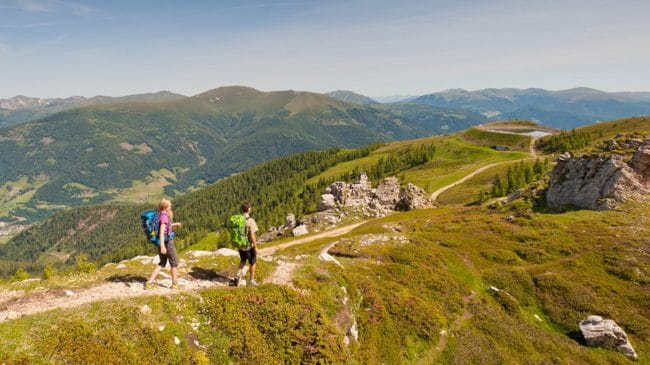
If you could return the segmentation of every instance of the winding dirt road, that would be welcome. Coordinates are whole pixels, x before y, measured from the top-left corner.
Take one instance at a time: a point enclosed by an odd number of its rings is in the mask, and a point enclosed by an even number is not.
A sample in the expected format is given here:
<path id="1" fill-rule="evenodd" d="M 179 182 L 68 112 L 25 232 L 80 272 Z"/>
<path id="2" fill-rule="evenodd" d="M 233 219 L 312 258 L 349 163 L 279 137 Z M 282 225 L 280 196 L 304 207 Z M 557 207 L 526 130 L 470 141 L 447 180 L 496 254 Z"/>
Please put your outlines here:
<path id="1" fill-rule="evenodd" d="M 432 193 L 431 197 L 434 202 L 437 201 L 438 196 L 444 192 L 458 185 L 463 183 L 478 174 L 486 170 L 499 165 L 509 163 L 515 163 L 520 161 L 533 160 L 537 159 L 538 155 L 536 150 L 535 145 L 537 138 L 531 138 L 530 148 L 530 152 L 531 157 L 520 159 L 519 160 L 505 161 L 494 163 L 484 166 L 476 170 L 457 181 L 441 188 Z"/>

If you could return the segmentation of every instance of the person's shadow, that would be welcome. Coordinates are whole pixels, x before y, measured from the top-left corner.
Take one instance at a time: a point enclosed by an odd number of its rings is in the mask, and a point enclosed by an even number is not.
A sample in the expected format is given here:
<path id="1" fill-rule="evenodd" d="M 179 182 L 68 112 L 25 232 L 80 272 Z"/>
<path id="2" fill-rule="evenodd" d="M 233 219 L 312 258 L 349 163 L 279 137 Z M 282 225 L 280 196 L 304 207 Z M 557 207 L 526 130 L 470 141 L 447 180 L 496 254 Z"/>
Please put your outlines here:
<path id="1" fill-rule="evenodd" d="M 134 275 L 129 274 L 119 275 L 117 274 L 112 276 L 105 279 L 106 281 L 116 283 L 123 283 L 129 287 L 133 284 L 143 285 L 147 280 L 144 276 Z"/>
<path id="2" fill-rule="evenodd" d="M 193 267 L 188 274 L 195 279 L 199 280 L 210 281 L 218 282 L 223 284 L 230 285 L 234 282 L 233 279 L 226 274 L 222 273 L 217 273 L 215 270 L 211 269 L 210 270 L 198 267 Z"/>

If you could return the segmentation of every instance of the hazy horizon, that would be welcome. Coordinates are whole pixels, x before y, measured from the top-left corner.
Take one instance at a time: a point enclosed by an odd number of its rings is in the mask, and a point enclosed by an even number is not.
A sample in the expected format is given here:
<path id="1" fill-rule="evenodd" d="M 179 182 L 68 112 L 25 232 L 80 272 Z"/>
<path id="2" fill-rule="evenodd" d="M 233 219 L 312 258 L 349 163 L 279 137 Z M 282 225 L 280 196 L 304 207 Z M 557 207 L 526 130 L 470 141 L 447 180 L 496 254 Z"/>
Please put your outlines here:
<path id="1" fill-rule="evenodd" d="M 646 61 L 650 56 L 650 48 L 644 46 L 650 36 L 644 17 L 650 12 L 650 2 L 637 0 L 586 0 L 517 2 L 513 0 L 485 2 L 475 0 L 411 1 L 398 3 L 366 0 L 319 2 L 306 0 L 260 1 L 200 1 L 192 2 L 118 1 L 114 2 L 55 0 L 0 0 L 0 67 L 7 71 L 0 85 L 0 99 L 21 95 L 45 98 L 100 95 L 119 96 L 165 90 L 189 96 L 224 85 L 245 85 L 264 91 L 292 89 L 319 92 L 350 90 L 367 96 L 420 95 L 456 88 L 475 90 L 490 88 L 539 88 L 554 90 L 588 87 L 609 92 L 650 91 L 650 72 Z"/>

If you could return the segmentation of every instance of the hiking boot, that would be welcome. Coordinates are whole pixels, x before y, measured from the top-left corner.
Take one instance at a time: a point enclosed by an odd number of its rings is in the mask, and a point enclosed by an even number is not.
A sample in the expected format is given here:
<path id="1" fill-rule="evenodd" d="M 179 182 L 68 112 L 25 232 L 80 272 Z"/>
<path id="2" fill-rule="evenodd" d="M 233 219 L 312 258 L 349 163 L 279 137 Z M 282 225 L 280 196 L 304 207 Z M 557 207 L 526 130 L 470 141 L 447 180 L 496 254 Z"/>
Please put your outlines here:
<path id="1" fill-rule="evenodd" d="M 170 287 L 171 288 L 169 289 L 176 290 L 180 289 L 179 285 L 177 284 L 179 283 L 172 283 Z"/>
<path id="2" fill-rule="evenodd" d="M 155 285 L 151 282 L 147 281 L 144 286 L 145 286 L 145 290 L 153 290 L 155 289 Z"/>
<path id="3" fill-rule="evenodd" d="M 258 286 L 258 284 L 255 279 L 252 279 L 248 281 L 248 286 Z"/>

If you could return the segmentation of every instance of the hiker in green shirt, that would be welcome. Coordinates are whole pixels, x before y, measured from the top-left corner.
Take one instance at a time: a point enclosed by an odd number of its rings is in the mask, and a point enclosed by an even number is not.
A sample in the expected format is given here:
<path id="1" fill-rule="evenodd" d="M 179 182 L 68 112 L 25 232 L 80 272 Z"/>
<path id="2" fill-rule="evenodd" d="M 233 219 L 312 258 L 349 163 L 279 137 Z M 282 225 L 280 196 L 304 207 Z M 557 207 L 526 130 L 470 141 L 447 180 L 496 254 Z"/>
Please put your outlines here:
<path id="1" fill-rule="evenodd" d="M 240 262 L 239 269 L 235 278 L 235 286 L 238 285 L 242 275 L 242 272 L 248 260 L 249 263 L 249 278 L 248 285 L 254 286 L 258 285 L 254 278 L 255 274 L 257 253 L 257 246 L 256 235 L 259 230 L 255 220 L 250 215 L 252 208 L 251 204 L 248 202 L 244 202 L 241 206 L 241 211 L 245 221 L 244 231 L 247 244 L 238 248 L 240 257 Z"/>

